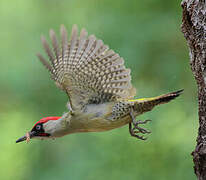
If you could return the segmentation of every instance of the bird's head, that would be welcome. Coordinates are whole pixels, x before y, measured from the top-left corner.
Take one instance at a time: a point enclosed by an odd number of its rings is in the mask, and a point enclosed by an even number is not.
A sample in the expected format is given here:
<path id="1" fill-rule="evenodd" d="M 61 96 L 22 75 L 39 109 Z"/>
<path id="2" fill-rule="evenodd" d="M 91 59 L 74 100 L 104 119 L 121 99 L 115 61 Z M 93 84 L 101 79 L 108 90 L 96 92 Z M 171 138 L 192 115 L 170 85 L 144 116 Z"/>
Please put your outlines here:
<path id="1" fill-rule="evenodd" d="M 47 118 L 43 118 L 36 122 L 32 129 L 27 133 L 26 134 L 26 135 L 20 138 L 16 141 L 16 143 L 21 142 L 26 140 L 27 142 L 32 138 L 37 138 L 44 139 L 52 137 L 53 133 L 55 133 L 56 129 L 52 127 L 56 126 L 55 125 L 57 120 L 61 118 L 62 117 L 45 117 Z"/>

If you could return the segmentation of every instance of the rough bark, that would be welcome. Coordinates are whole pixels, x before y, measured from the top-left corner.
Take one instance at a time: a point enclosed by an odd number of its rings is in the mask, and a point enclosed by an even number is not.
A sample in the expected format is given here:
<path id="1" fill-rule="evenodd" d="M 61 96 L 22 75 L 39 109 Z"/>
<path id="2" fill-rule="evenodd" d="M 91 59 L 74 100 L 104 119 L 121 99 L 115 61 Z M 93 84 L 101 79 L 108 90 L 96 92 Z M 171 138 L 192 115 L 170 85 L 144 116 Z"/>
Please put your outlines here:
<path id="1" fill-rule="evenodd" d="M 181 4 L 183 11 L 182 24 L 181 28 L 185 38 L 186 38 L 189 48 L 190 62 L 191 68 L 197 83 L 198 89 L 198 103 L 199 127 L 198 131 L 197 144 L 195 149 L 192 153 L 194 165 L 194 169 L 195 173 L 199 180 L 206 180 L 206 0 L 183 0 Z"/>

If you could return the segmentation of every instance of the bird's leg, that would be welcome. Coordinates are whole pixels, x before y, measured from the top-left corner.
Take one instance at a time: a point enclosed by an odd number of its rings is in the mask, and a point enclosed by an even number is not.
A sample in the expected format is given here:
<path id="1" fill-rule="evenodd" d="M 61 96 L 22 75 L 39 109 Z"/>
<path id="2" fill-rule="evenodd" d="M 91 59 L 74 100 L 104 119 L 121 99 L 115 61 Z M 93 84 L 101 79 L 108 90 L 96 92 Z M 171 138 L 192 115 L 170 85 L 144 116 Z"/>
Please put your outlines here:
<path id="1" fill-rule="evenodd" d="M 131 124 L 130 122 L 129 125 L 129 131 L 131 135 L 132 136 L 142 140 L 144 140 L 148 139 L 142 136 L 138 135 L 138 133 L 146 134 L 151 133 L 151 132 L 145 129 L 138 126 L 140 124 L 145 124 L 150 121 L 152 120 L 139 121 L 141 120 L 137 121 L 136 120 L 134 116 L 134 112 L 132 107 L 131 109 L 130 114 L 130 116 L 132 120 Z M 132 129 L 132 123 L 134 127 Z M 136 130 L 138 131 L 135 131 Z"/>

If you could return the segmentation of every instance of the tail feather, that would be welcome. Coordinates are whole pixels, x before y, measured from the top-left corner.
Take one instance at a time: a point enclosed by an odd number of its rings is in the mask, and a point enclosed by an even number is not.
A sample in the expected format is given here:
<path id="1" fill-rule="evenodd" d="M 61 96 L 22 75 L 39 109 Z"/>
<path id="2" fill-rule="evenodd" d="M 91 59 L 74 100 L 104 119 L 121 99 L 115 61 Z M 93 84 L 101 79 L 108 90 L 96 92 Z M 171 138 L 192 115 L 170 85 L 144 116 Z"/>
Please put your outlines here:
<path id="1" fill-rule="evenodd" d="M 153 98 L 155 99 L 151 101 L 154 101 L 155 105 L 167 103 L 172 100 L 176 98 L 177 97 L 182 94 L 183 90 L 183 89 L 180 90 L 166 94 Z"/>
<path id="2" fill-rule="evenodd" d="M 134 102 L 134 109 L 138 111 L 144 112 L 152 110 L 156 105 L 164 104 L 169 102 L 177 97 L 182 94 L 183 90 L 182 88 L 181 90 L 180 90 L 166 94 L 151 98 L 143 98 L 141 99 L 129 100 L 130 102 Z"/>

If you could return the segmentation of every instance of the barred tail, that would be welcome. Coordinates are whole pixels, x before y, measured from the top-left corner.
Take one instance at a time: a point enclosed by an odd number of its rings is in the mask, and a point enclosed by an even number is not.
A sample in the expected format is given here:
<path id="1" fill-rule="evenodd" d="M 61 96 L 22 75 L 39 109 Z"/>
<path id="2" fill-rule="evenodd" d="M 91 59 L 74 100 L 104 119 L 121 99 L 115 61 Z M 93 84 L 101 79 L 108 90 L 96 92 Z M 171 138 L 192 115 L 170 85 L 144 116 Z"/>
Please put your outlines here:
<path id="1" fill-rule="evenodd" d="M 153 109 L 152 108 L 156 106 L 156 105 L 168 103 L 169 102 L 177 97 L 182 94 L 183 90 L 184 89 L 177 91 L 166 94 L 151 98 L 144 98 L 140 99 L 130 100 L 130 102 L 134 102 L 134 109 L 135 109 L 139 110 L 138 109 L 143 112 L 149 111 Z"/>

